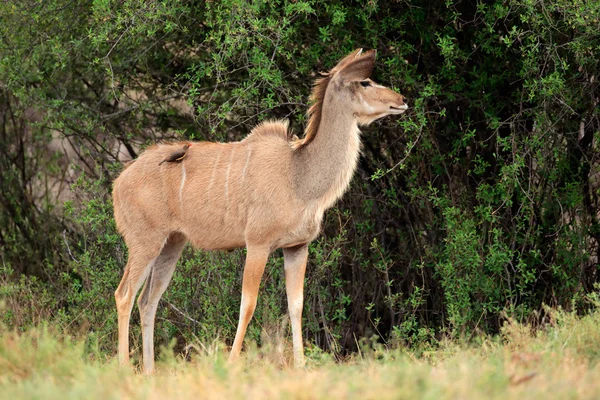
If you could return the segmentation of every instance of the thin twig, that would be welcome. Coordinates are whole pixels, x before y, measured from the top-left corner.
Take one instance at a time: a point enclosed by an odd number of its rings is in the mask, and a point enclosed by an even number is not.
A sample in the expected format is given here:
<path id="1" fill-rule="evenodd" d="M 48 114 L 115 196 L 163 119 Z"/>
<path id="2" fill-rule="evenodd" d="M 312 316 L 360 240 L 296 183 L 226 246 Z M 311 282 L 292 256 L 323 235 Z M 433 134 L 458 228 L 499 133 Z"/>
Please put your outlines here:
<path id="1" fill-rule="evenodd" d="M 391 172 L 401 164 L 403 164 L 411 153 L 414 148 L 419 140 L 422 134 L 422 129 L 415 141 L 414 141 L 406 152 L 405 157 L 403 158 L 398 162 L 391 168 L 381 175 L 380 177 L 382 177 L 390 173 Z"/>
<path id="2" fill-rule="evenodd" d="M 71 251 L 70 247 L 66 238 L 66 228 L 62 233 L 63 239 L 66 246 L 69 254 L 73 260 L 73 261 L 77 261 L 75 257 L 74 257 L 72 252 Z"/>
<path id="3" fill-rule="evenodd" d="M 182 311 L 174 305 L 171 303 L 167 301 L 165 301 L 171 308 L 177 312 L 182 316 L 190 321 L 200 325 L 200 322 L 192 318 L 187 314 Z"/>

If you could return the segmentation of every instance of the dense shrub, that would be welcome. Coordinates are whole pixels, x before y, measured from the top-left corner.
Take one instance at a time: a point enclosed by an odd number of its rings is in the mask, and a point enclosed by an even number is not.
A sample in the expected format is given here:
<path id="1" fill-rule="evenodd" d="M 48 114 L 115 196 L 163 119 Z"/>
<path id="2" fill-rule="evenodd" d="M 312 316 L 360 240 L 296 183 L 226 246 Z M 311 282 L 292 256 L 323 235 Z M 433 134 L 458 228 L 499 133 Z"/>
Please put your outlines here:
<path id="1" fill-rule="evenodd" d="M 0 103 L 1 120 L 0 243 L 5 277 L 2 292 L 7 299 L 17 299 L 22 291 L 39 294 L 48 316 L 70 329 L 91 330 L 105 349 L 114 350 L 116 315 L 111 298 L 126 260 L 126 249 L 115 230 L 110 203 L 110 184 L 119 172 L 123 154 L 134 158 L 145 145 L 171 137 L 218 141 L 241 139 L 260 119 L 288 118 L 297 135 L 302 133 L 310 86 L 318 71 L 329 69 L 340 57 L 358 46 L 379 50 L 374 79 L 399 90 L 408 97 L 411 110 L 399 119 L 389 118 L 363 130 L 364 154 L 349 192 L 326 217 L 321 238 L 311 245 L 305 300 L 305 337 L 322 348 L 339 352 L 354 349 L 359 337 L 376 335 L 412 345 L 445 334 L 466 337 L 477 331 L 498 332 L 504 314 L 523 319 L 539 317 L 543 303 L 585 311 L 583 295 L 594 290 L 597 280 L 600 233 L 598 195 L 600 176 L 598 97 L 600 1 L 511 0 L 487 2 L 445 1 L 357 2 L 276 1 L 162 2 L 97 0 L 80 4 L 56 1 L 1 4 Z M 162 344 L 176 336 L 182 345 L 194 339 L 232 338 L 237 319 L 243 252 L 208 254 L 187 249 L 158 313 L 157 336 Z M 273 257 L 268 265 L 250 338 L 260 339 L 260 332 L 278 330 L 286 307 L 281 258 Z M 76 185 L 65 208 L 55 184 L 68 181 Z M 75 150 L 65 153 L 47 152 L 53 138 Z M 33 321 L 20 309 L 18 323 Z"/>

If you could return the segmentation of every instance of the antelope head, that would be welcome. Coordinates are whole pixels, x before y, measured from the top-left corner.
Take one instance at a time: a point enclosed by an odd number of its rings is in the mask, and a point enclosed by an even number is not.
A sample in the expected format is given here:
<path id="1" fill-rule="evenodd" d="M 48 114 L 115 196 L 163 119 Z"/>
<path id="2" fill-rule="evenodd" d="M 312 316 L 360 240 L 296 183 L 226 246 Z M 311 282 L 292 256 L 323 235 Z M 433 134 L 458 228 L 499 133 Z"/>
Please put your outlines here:
<path id="1" fill-rule="evenodd" d="M 408 108 L 405 97 L 398 93 L 369 79 L 374 66 L 376 51 L 370 50 L 363 53 L 361 48 L 353 52 L 338 63 L 329 73 L 335 96 L 342 104 L 338 103 L 338 105 L 352 112 L 359 125 L 367 125 L 378 119 L 390 115 L 404 113 Z"/>

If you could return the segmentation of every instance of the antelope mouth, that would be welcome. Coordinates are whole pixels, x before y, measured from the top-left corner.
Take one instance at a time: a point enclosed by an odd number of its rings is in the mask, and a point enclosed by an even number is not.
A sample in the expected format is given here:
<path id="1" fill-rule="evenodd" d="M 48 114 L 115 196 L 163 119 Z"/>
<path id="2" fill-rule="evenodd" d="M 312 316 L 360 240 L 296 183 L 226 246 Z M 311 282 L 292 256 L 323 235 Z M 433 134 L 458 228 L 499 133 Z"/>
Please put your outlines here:
<path id="1" fill-rule="evenodd" d="M 390 106 L 389 109 L 395 113 L 402 113 L 408 109 L 408 105 L 404 104 L 398 107 L 392 106 Z"/>

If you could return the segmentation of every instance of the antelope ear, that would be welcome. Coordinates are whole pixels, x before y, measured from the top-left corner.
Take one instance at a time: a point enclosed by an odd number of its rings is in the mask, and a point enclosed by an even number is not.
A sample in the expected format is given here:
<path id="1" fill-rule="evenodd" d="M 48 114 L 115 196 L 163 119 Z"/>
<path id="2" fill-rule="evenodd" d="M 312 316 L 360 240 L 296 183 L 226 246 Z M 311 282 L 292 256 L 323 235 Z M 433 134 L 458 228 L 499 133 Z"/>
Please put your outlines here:
<path id="1" fill-rule="evenodd" d="M 350 63 L 350 62 L 361 55 L 363 50 L 364 49 L 360 48 L 353 51 L 341 60 L 338 63 L 333 69 L 334 71 L 338 71 L 344 68 L 346 64 Z"/>
<path id="2" fill-rule="evenodd" d="M 376 52 L 375 50 L 370 50 L 364 53 L 358 52 L 353 59 L 347 61 L 338 72 L 341 80 L 344 84 L 351 82 L 361 81 L 367 79 L 370 75 L 374 67 Z M 351 56 L 347 56 L 343 61 Z"/>

